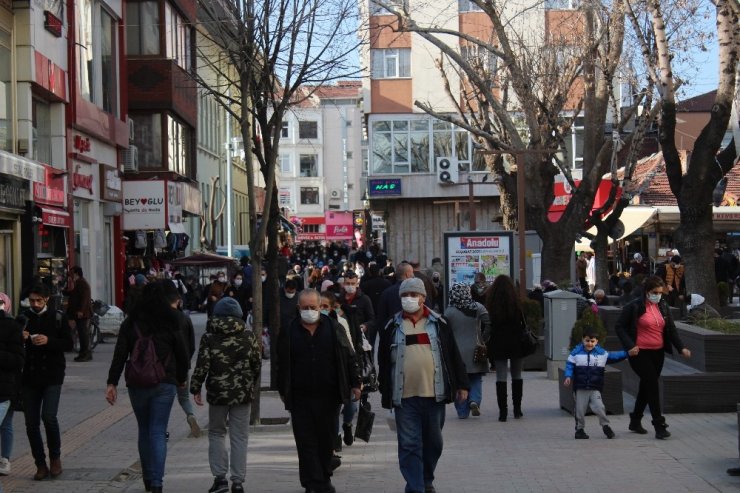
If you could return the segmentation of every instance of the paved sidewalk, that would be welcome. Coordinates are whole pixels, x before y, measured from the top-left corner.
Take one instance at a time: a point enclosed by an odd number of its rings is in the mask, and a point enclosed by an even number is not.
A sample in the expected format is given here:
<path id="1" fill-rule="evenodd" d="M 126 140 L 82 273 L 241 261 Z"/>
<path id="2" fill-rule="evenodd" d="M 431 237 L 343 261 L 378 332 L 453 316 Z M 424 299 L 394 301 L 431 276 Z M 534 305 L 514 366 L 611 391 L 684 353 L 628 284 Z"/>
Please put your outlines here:
<path id="1" fill-rule="evenodd" d="M 459 421 L 450 405 L 444 433 L 445 450 L 438 467 L 435 484 L 439 493 L 538 492 L 567 492 L 597 489 L 601 492 L 740 492 L 740 478 L 725 475 L 726 468 L 739 466 L 736 413 L 668 415 L 667 420 L 674 437 L 664 441 L 655 440 L 652 434 L 638 435 L 627 432 L 628 416 L 611 417 L 618 438 L 608 441 L 601 432 L 596 417 L 588 416 L 586 428 L 591 440 L 573 440 L 573 417 L 558 409 L 557 382 L 547 379 L 545 372 L 527 372 L 524 384 L 524 419 L 497 422 L 493 373 L 484 379 L 483 417 Z M 121 493 L 144 492 L 137 468 L 136 425 L 124 390 L 116 407 L 107 406 L 102 396 L 113 344 L 99 347 L 94 365 L 70 364 L 62 399 L 62 415 L 64 475 L 53 481 L 34 482 L 29 479 L 32 466 L 25 438 L 22 416 L 16 416 L 16 452 L 13 459 L 13 475 L 0 479 L 7 492 L 62 493 L 71 492 Z M 377 414 L 371 443 L 359 442 L 343 451 L 343 464 L 332 479 L 339 492 L 366 493 L 402 492 L 404 484 L 397 463 L 395 435 L 387 424 L 388 411 L 381 409 L 377 394 L 371 401 Z M 246 491 L 257 493 L 302 493 L 298 478 L 296 449 L 289 427 L 278 425 L 250 433 Z M 206 493 L 212 482 L 207 459 L 208 437 L 187 438 L 188 429 L 182 411 L 175 403 L 169 428 L 171 433 L 164 491 L 180 493 Z M 263 417 L 288 416 L 276 395 L 266 392 L 262 401 Z M 206 425 L 207 407 L 195 408 L 201 425 Z M 204 317 L 198 314 L 193 318 L 198 332 L 203 331 Z"/>

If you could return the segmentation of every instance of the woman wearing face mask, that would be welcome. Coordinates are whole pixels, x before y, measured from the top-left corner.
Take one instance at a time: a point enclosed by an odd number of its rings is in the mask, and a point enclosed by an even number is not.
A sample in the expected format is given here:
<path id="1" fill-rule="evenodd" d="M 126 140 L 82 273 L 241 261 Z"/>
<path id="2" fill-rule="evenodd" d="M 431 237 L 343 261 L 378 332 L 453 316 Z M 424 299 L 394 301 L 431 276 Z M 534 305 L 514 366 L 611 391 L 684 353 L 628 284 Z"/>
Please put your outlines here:
<path id="1" fill-rule="evenodd" d="M 238 302 L 242 311 L 242 317 L 245 321 L 252 308 L 251 302 L 252 294 L 251 286 L 245 283 L 241 272 L 237 272 L 234 276 L 231 283 L 227 288 L 226 292 L 226 296 L 233 298 Z"/>
<path id="2" fill-rule="evenodd" d="M 211 284 L 208 291 L 207 304 L 207 312 L 209 319 L 212 314 L 215 305 L 224 295 L 228 287 L 226 274 L 222 271 L 218 272 L 217 277 Z"/>
<path id="3" fill-rule="evenodd" d="M 630 414 L 629 430 L 641 434 L 646 434 L 647 430 L 642 427 L 641 421 L 645 408 L 649 405 L 656 439 L 664 439 L 672 435 L 667 430 L 667 425 L 661 411 L 659 380 L 663 365 L 665 352 L 672 353 L 672 346 L 679 350 L 683 357 L 690 358 L 692 352 L 685 347 L 678 334 L 667 304 L 663 297 L 666 288 L 663 280 L 656 276 L 651 276 L 644 281 L 644 296 L 633 301 L 624 307 L 615 328 L 618 336 L 625 350 L 629 352 L 629 364 L 640 379 L 638 394 L 635 403 L 634 412 Z"/>

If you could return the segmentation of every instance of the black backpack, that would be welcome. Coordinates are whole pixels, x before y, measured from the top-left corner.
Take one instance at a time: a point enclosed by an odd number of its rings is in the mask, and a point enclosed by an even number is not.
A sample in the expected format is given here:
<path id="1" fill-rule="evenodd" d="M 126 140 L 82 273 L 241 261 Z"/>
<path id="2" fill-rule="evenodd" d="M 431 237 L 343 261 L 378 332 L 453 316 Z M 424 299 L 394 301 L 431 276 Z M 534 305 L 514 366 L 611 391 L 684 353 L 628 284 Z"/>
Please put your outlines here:
<path id="1" fill-rule="evenodd" d="M 143 335 L 136 324 L 133 325 L 136 332 L 137 338 L 125 368 L 125 378 L 127 386 L 149 388 L 156 386 L 164 379 L 166 373 L 164 366 L 157 356 L 153 339 L 153 335 Z"/>

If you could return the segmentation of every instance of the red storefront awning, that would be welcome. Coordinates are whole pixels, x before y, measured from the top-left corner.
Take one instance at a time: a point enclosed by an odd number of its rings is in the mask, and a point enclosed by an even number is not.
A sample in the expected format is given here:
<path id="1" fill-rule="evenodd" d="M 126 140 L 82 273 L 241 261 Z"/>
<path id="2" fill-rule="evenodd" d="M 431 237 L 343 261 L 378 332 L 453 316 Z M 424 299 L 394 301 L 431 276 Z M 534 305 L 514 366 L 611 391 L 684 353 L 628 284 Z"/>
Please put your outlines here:
<path id="1" fill-rule="evenodd" d="M 325 234 L 323 233 L 299 233 L 297 236 L 297 241 L 322 241 L 326 239 Z"/>
<path id="2" fill-rule="evenodd" d="M 69 228 L 71 224 L 70 214 L 64 210 L 51 207 L 40 207 L 42 224 L 49 226 Z"/>
<path id="3" fill-rule="evenodd" d="M 299 220 L 302 225 L 320 225 L 325 223 L 325 218 L 324 216 L 321 216 L 317 217 L 298 217 Z"/>

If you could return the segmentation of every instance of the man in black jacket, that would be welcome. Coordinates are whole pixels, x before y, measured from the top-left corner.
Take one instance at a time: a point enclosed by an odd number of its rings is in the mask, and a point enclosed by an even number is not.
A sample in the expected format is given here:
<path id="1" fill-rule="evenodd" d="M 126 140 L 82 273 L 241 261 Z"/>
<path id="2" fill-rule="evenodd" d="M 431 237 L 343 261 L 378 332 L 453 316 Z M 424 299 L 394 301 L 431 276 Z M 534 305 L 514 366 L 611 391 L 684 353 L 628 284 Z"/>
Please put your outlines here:
<path id="1" fill-rule="evenodd" d="M 339 415 L 339 404 L 348 403 L 350 395 L 357 401 L 360 397 L 360 376 L 359 369 L 343 328 L 327 316 L 320 314 L 320 294 L 315 289 L 306 289 L 300 293 L 298 301 L 300 316 L 278 335 L 278 390 L 287 410 L 291 412 L 291 420 L 298 453 L 300 481 L 307 493 L 332 493 L 336 491 L 331 482 L 331 462 L 334 438 Z"/>
<path id="2" fill-rule="evenodd" d="M 25 313 L 28 320 L 23 333 L 25 341 L 26 357 L 22 381 L 24 409 L 27 435 L 37 470 L 34 476 L 34 480 L 43 480 L 50 476 L 55 477 L 62 473 L 61 454 L 61 436 L 57 415 L 66 366 L 65 351 L 72 351 L 73 343 L 69 325 L 63 314 L 50 309 L 47 305 L 49 297 L 49 288 L 42 284 L 31 287 L 28 296 L 31 309 Z M 50 462 L 48 468 L 40 427 L 42 419 L 42 410 Z"/>
<path id="3" fill-rule="evenodd" d="M 470 387 L 465 366 L 450 328 L 443 318 L 425 306 L 426 292 L 423 281 L 417 277 L 402 282 L 399 288 L 402 310 L 382 329 L 378 353 L 380 390 L 383 408 L 394 408 L 398 444 L 399 468 L 406 481 L 406 493 L 434 493 L 434 472 L 443 448 L 442 432 L 445 416 L 445 405 L 453 400 L 466 401 Z"/>

